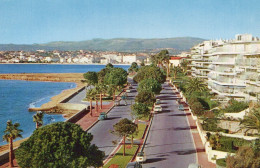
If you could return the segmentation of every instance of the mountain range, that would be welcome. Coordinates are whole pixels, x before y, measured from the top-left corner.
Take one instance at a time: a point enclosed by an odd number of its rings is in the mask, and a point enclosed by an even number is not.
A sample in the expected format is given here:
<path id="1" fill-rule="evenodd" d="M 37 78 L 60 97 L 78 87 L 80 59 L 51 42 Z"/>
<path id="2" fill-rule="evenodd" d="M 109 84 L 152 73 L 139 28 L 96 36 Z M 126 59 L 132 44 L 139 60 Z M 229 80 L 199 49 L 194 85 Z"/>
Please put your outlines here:
<path id="1" fill-rule="evenodd" d="M 0 44 L 0 51 L 19 51 L 21 50 L 26 51 L 45 50 L 49 51 L 50 50 L 59 50 L 63 51 L 80 50 L 84 50 L 107 51 L 130 52 L 150 52 L 157 49 L 167 48 L 174 52 L 188 51 L 192 47 L 197 44 L 205 40 L 206 39 L 191 37 L 177 37 L 175 38 L 160 38 L 148 39 L 126 38 L 102 39 L 95 39 L 83 41 L 60 41 L 52 42 L 41 44 L 30 44 L 32 45 L 24 44 Z"/>

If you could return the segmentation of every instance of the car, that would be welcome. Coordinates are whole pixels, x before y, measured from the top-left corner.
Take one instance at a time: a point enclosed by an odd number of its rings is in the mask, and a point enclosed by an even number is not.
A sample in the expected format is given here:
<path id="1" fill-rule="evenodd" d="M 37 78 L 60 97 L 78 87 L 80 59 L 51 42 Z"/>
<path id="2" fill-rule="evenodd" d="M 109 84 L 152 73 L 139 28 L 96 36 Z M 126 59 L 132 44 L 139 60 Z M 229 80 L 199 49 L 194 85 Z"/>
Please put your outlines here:
<path id="1" fill-rule="evenodd" d="M 142 168 L 142 165 L 138 162 L 131 162 L 127 164 L 126 168 Z"/>
<path id="2" fill-rule="evenodd" d="M 126 93 L 130 93 L 131 91 L 132 90 L 128 89 L 127 88 Z"/>
<path id="3" fill-rule="evenodd" d="M 184 107 L 181 103 L 178 107 L 179 110 L 184 110 Z"/>
<path id="4" fill-rule="evenodd" d="M 107 114 L 105 112 L 101 112 L 103 113 L 100 113 L 98 120 L 101 121 L 99 120 L 103 120 L 107 119 Z"/>
<path id="5" fill-rule="evenodd" d="M 133 87 L 131 86 L 129 86 L 129 89 L 133 89 Z"/>
<path id="6" fill-rule="evenodd" d="M 145 152 L 138 152 L 136 157 L 136 161 L 139 162 L 145 162 L 146 161 L 146 157 L 144 153 Z"/>
<path id="7" fill-rule="evenodd" d="M 160 101 L 160 99 L 156 99 L 156 103 L 158 104 L 162 103 Z"/>
<path id="8" fill-rule="evenodd" d="M 162 112 L 162 108 L 161 105 L 155 105 L 154 108 L 154 112 Z"/>
<path id="9" fill-rule="evenodd" d="M 190 163 L 192 164 L 189 164 L 188 168 L 201 168 L 201 165 L 194 163 Z"/>

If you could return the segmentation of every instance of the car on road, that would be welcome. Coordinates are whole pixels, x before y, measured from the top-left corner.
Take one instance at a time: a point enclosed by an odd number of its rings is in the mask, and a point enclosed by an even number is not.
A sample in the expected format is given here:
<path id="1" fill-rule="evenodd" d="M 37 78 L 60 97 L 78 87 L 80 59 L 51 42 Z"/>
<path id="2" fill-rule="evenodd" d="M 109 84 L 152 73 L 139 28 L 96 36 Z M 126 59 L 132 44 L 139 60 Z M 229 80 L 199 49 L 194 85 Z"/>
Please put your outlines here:
<path id="1" fill-rule="evenodd" d="M 160 104 L 161 103 L 160 99 L 156 99 L 156 104 Z"/>
<path id="2" fill-rule="evenodd" d="M 126 92 L 126 93 L 130 93 L 131 91 L 131 89 L 127 89 Z"/>
<path id="3" fill-rule="evenodd" d="M 138 162 L 131 162 L 127 164 L 126 168 L 142 168 L 142 165 Z"/>
<path id="4" fill-rule="evenodd" d="M 154 112 L 162 112 L 162 108 L 161 105 L 155 105 L 154 108 Z"/>
<path id="5" fill-rule="evenodd" d="M 145 152 L 138 152 L 136 157 L 136 161 L 139 162 L 145 162 L 146 161 L 146 157 L 144 153 Z"/>
<path id="6" fill-rule="evenodd" d="M 107 119 L 107 114 L 105 112 L 103 112 L 101 113 L 100 114 L 98 119 L 99 121 Z"/>

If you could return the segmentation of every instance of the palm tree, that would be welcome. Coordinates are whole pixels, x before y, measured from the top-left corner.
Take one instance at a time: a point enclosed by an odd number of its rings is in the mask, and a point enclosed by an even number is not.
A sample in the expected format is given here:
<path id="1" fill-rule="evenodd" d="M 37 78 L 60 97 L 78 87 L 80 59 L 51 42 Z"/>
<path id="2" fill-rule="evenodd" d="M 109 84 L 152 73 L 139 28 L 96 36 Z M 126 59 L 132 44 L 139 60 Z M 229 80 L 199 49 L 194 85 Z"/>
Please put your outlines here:
<path id="1" fill-rule="evenodd" d="M 94 88 L 92 88 L 88 90 L 86 94 L 86 97 L 87 99 L 90 103 L 90 114 L 92 117 L 92 102 L 95 98 L 96 94 Z"/>
<path id="2" fill-rule="evenodd" d="M 102 109 L 102 99 L 103 93 L 105 93 L 107 89 L 107 86 L 105 84 L 101 83 L 100 83 L 96 86 L 98 93 L 99 91 L 100 99 L 100 109 Z"/>
<path id="3" fill-rule="evenodd" d="M 37 123 L 36 124 L 36 129 L 42 126 L 43 124 L 43 120 L 44 112 L 43 114 L 40 110 L 40 112 L 38 112 L 34 115 L 33 116 L 33 122 Z"/>
<path id="4" fill-rule="evenodd" d="M 23 138 L 22 137 L 21 132 L 24 132 L 21 130 L 17 128 L 21 125 L 18 123 L 13 124 L 11 120 L 8 120 L 7 123 L 6 130 L 4 132 L 5 134 L 3 136 L 3 140 L 7 141 L 8 143 L 9 141 L 9 167 L 13 167 L 14 166 L 13 161 L 14 157 L 13 144 L 13 140 L 19 137 Z"/>
<path id="5" fill-rule="evenodd" d="M 240 121 L 240 125 L 242 125 L 242 128 L 246 128 L 248 130 L 246 131 L 254 129 L 258 130 L 258 133 L 260 133 L 260 108 L 258 107 L 256 107 L 252 109 L 248 114 L 248 115 L 245 116 L 243 120 Z"/>
<path id="6" fill-rule="evenodd" d="M 174 79 L 176 79 L 177 75 L 178 71 L 179 73 L 179 68 L 176 66 L 174 66 L 171 70 L 173 74 Z"/>
<path id="7" fill-rule="evenodd" d="M 184 73 L 188 70 L 187 69 L 189 62 L 186 60 L 184 60 L 184 61 L 180 63 L 183 71 Z"/>
<path id="8" fill-rule="evenodd" d="M 196 92 L 196 91 L 200 92 L 207 91 L 207 86 L 201 79 L 197 78 L 190 78 L 190 79 L 187 83 L 186 88 L 188 93 L 191 94 L 192 92 Z"/>

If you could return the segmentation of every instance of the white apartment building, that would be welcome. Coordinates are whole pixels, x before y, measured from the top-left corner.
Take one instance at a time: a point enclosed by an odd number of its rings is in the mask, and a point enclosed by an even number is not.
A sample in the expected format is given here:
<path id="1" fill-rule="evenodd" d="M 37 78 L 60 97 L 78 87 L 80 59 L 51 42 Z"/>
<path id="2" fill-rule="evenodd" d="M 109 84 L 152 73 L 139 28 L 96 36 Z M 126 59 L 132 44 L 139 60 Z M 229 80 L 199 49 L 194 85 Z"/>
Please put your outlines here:
<path id="1" fill-rule="evenodd" d="M 137 61 L 137 57 L 134 53 L 133 55 L 126 55 L 122 56 L 122 63 L 129 63 L 130 64 Z"/>
<path id="2" fill-rule="evenodd" d="M 207 80 L 209 88 L 215 93 L 224 98 L 244 98 L 247 100 L 256 100 L 258 93 L 260 96 L 260 43 L 259 38 L 254 37 L 249 34 L 244 34 L 240 35 L 236 35 L 236 38 L 232 40 L 228 40 L 206 41 L 196 46 L 191 49 L 192 56 L 191 57 L 191 72 L 192 76 L 199 77 Z"/>

